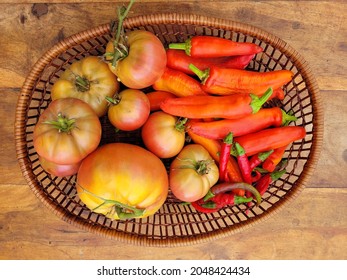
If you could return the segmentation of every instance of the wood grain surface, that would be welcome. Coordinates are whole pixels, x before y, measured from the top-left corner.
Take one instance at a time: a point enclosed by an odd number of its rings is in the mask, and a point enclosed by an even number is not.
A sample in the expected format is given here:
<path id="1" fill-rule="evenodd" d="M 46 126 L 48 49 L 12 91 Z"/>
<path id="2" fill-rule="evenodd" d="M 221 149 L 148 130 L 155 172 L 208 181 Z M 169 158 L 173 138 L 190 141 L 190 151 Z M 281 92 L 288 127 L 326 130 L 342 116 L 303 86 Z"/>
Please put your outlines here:
<path id="1" fill-rule="evenodd" d="M 234 20 L 259 27 L 280 37 L 304 56 L 315 74 L 324 102 L 324 146 L 314 173 L 307 187 L 294 201 L 274 216 L 249 230 L 210 242 L 196 245 L 172 248 L 139 247 L 115 241 L 83 231 L 59 219 L 38 200 L 27 185 L 17 164 L 13 132 L 17 99 L 22 85 L 32 66 L 43 53 L 63 38 L 114 19 L 116 14 L 116 6 L 125 2 L 106 0 L 93 1 L 71 0 L 48 1 L 40 0 L 4 0 L 0 5 L 0 94 L 1 98 L 0 115 L 2 119 L 0 129 L 1 144 L 0 163 L 0 259 L 275 259 L 346 259 L 347 231 L 346 209 L 347 201 L 347 139 L 346 132 L 347 110 L 347 63 L 347 6 L 345 1 L 186 1 L 138 0 L 133 7 L 131 15 L 168 12 L 189 13 Z"/>

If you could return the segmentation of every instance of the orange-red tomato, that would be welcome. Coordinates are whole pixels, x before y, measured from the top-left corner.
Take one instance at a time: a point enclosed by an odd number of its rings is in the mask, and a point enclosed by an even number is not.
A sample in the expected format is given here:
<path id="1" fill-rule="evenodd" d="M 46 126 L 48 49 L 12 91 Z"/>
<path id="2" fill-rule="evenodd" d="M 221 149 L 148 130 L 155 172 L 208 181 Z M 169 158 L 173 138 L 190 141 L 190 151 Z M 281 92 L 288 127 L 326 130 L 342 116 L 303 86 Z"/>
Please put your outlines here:
<path id="1" fill-rule="evenodd" d="M 151 86 L 156 80 L 160 78 L 164 71 L 166 66 L 166 51 L 161 41 L 151 32 L 143 30 L 135 30 L 126 34 L 127 38 L 127 42 L 129 49 L 127 57 L 120 59 L 114 66 L 110 60 L 109 65 L 111 70 L 126 87 L 136 89 L 142 89 Z M 106 47 L 106 53 L 114 53 L 114 44 L 111 40 Z M 111 60 L 112 58 L 106 55 L 106 59 Z"/>
<path id="2" fill-rule="evenodd" d="M 125 143 L 112 143 L 101 146 L 83 160 L 77 175 L 77 191 L 80 198 L 90 210 L 102 214 L 112 219 L 142 218 L 154 214 L 164 203 L 168 194 L 168 177 L 166 169 L 161 160 L 152 153 L 139 146 Z"/>
<path id="3" fill-rule="evenodd" d="M 97 148 L 100 142 L 102 133 L 100 121 L 94 110 L 88 104 L 81 100 L 76 98 L 63 98 L 52 101 L 49 105 L 43 112 L 40 117 L 37 124 L 35 125 L 33 137 L 34 141 L 34 148 L 39 155 L 47 160 L 57 164 L 69 165 L 77 163 Z"/>
<path id="4" fill-rule="evenodd" d="M 145 124 L 143 125 L 141 133 L 143 141 L 147 149 L 154 153 L 156 155 L 161 158 L 170 158 L 176 156 L 182 149 L 184 145 L 185 141 L 185 130 L 183 122 L 180 121 L 179 118 L 168 114 L 161 111 L 158 111 L 151 114 Z"/>
<path id="5" fill-rule="evenodd" d="M 150 112 L 150 104 L 148 99 L 146 95 L 142 91 L 134 89 L 125 89 L 114 97 L 113 99 L 109 99 L 110 103 L 110 106 L 108 110 L 108 117 L 111 123 L 117 128 L 121 130 L 128 131 L 135 130 L 139 128 L 145 123 L 149 116 Z"/>
<path id="6" fill-rule="evenodd" d="M 170 167 L 169 180 L 170 188 L 175 197 L 182 201 L 191 202 L 196 201 L 204 197 L 212 186 L 217 183 L 219 176 L 219 171 L 217 165 L 204 147 L 198 144 L 190 144 L 185 146 L 173 161 Z"/>

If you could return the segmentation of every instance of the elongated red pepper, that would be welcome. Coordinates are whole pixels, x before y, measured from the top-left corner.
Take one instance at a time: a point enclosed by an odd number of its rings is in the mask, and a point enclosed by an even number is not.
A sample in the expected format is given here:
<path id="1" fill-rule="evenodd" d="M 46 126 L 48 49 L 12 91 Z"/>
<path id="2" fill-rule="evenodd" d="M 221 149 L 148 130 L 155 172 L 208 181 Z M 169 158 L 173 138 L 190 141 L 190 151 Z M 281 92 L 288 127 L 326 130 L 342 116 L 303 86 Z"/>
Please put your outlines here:
<path id="1" fill-rule="evenodd" d="M 273 153 L 262 163 L 262 168 L 270 172 L 273 172 L 282 159 L 285 151 L 287 147 L 287 145 L 284 146 L 276 149 L 275 149 Z"/>
<path id="2" fill-rule="evenodd" d="M 229 160 L 230 156 L 230 153 L 233 141 L 233 135 L 234 134 L 230 133 L 223 139 L 221 146 L 221 150 L 219 158 L 219 176 L 221 181 L 228 182 L 229 180 L 227 173 L 227 164 Z"/>
<path id="3" fill-rule="evenodd" d="M 236 94 L 228 96 L 190 96 L 172 99 L 168 99 L 162 102 L 160 107 L 163 111 L 172 115 L 194 119 L 219 118 L 225 118 L 232 119 L 244 117 L 244 116 L 258 112 L 271 95 L 273 90 L 270 88 L 260 97 L 250 94 Z"/>
<path id="4" fill-rule="evenodd" d="M 202 88 L 201 84 L 196 80 L 190 76 L 180 71 L 168 68 L 166 68 L 162 76 L 152 85 L 155 90 L 160 91 L 166 91 L 174 94 L 179 97 L 185 96 L 200 95 L 208 95 Z"/>
<path id="5" fill-rule="evenodd" d="M 153 91 L 146 94 L 150 103 L 150 109 L 151 111 L 155 111 L 160 110 L 160 105 L 165 99 L 170 98 L 176 98 L 177 96 L 169 92 L 163 91 Z"/>
<path id="6" fill-rule="evenodd" d="M 256 154 L 252 156 L 249 160 L 251 170 L 258 166 L 266 160 L 274 151 L 275 150 L 269 150 L 271 151 L 261 152 Z"/>
<path id="7" fill-rule="evenodd" d="M 276 89 L 281 87 L 291 81 L 293 76 L 293 72 L 289 70 L 278 70 L 266 72 L 258 72 L 236 69 L 231 69 L 215 67 L 211 67 L 201 71 L 200 69 L 191 64 L 190 69 L 198 76 L 202 83 L 202 88 L 205 92 L 217 95 L 228 95 L 238 93 L 251 93 L 257 95 L 262 95 L 269 87 Z"/>
<path id="8" fill-rule="evenodd" d="M 244 149 L 247 156 L 251 156 L 258 153 L 267 151 L 288 145 L 294 141 L 302 139 L 306 136 L 306 131 L 304 127 L 298 126 L 285 126 L 283 127 L 271 128 L 262 130 L 254 133 L 250 133 L 245 135 L 234 138 L 234 141 L 239 143 Z"/>
<path id="9" fill-rule="evenodd" d="M 249 161 L 244 149 L 243 148 L 238 142 L 235 142 L 234 145 L 237 155 L 237 159 L 239 166 L 244 182 L 251 184 L 252 182 L 252 177 L 251 175 L 252 169 L 251 169 Z"/>
<path id="10" fill-rule="evenodd" d="M 214 186 L 210 189 L 207 195 L 203 198 L 195 202 L 190 203 L 194 208 L 200 212 L 207 213 L 212 213 L 217 211 L 223 207 L 229 205 L 234 205 L 244 203 L 248 203 L 252 201 L 252 197 L 246 198 L 242 196 L 235 195 L 234 193 L 229 193 L 235 190 L 243 189 L 241 190 L 245 191 L 250 192 L 256 200 L 258 205 L 261 201 L 261 196 L 259 192 L 251 185 L 243 182 L 239 183 L 221 183 Z"/>
<path id="11" fill-rule="evenodd" d="M 198 121 L 191 124 L 188 128 L 197 134 L 208 138 L 215 139 L 223 139 L 231 131 L 235 137 L 258 131 L 270 127 L 277 127 L 281 126 L 285 124 L 289 121 L 295 121 L 297 117 L 289 115 L 284 111 L 277 107 L 272 108 L 265 108 L 261 109 L 256 113 L 247 115 L 247 116 L 237 119 L 226 119 L 214 121 L 206 122 Z"/>
<path id="12" fill-rule="evenodd" d="M 220 141 L 210 139 L 197 135 L 190 131 L 186 132 L 194 143 L 202 145 L 209 153 L 214 160 L 219 164 L 219 160 L 220 160 L 219 156 L 221 151 L 221 145 Z M 227 163 L 227 168 L 228 182 L 234 183 L 241 182 L 243 181 L 241 173 L 237 162 L 234 158 L 235 157 L 229 157 L 229 159 Z M 241 189 L 239 190 L 234 190 L 235 194 L 240 195 L 240 196 L 244 195 L 244 191 Z"/>
<path id="13" fill-rule="evenodd" d="M 177 49 L 184 50 L 187 55 L 194 57 L 217 57 L 255 54 L 259 53 L 263 51 L 262 47 L 259 46 L 253 43 L 243 42 L 235 42 L 228 39 L 218 37 L 208 36 L 195 36 L 182 43 L 173 43 L 169 44 L 169 49 Z"/>
<path id="14" fill-rule="evenodd" d="M 268 173 L 264 175 L 258 180 L 256 184 L 256 188 L 260 194 L 261 195 L 262 195 L 266 192 L 269 187 L 270 183 L 280 178 L 286 171 L 284 168 L 284 170 L 276 171 L 277 172 Z"/>
<path id="15" fill-rule="evenodd" d="M 230 56 L 226 57 L 206 58 L 200 58 L 188 56 L 184 51 L 180 50 L 169 49 L 166 51 L 167 57 L 167 67 L 177 70 L 181 71 L 189 75 L 196 75 L 189 67 L 190 63 L 194 65 L 200 69 L 205 69 L 213 66 L 225 68 L 244 69 L 250 62 L 255 56 L 254 54 L 248 55 Z"/>

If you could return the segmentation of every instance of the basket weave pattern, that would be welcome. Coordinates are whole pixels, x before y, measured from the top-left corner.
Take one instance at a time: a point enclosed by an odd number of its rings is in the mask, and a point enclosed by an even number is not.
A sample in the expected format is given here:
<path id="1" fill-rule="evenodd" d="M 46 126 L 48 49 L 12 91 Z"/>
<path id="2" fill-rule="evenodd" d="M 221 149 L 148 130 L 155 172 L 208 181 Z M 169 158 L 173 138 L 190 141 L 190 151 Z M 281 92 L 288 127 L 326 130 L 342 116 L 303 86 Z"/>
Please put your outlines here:
<path id="1" fill-rule="evenodd" d="M 112 221 L 104 216 L 92 212 L 79 200 L 74 186 L 75 176 L 61 178 L 52 176 L 46 173 L 39 164 L 38 157 L 33 147 L 33 131 L 40 115 L 50 102 L 50 91 L 54 83 L 73 62 L 87 56 L 104 54 L 106 44 L 111 37 L 109 25 L 103 25 L 74 35 L 58 43 L 45 53 L 34 66 L 23 85 L 17 105 L 15 127 L 16 148 L 18 160 L 23 174 L 32 190 L 41 201 L 63 220 L 95 233 L 119 240 L 139 245 L 162 246 L 188 245 L 229 235 L 255 225 L 274 214 L 299 194 L 307 182 L 316 164 L 321 146 L 323 130 L 323 120 L 318 88 L 315 80 L 305 60 L 281 39 L 262 30 L 251 26 L 227 20 L 180 14 L 161 14 L 129 18 L 123 23 L 126 31 L 138 29 L 147 30 L 157 35 L 166 47 L 171 42 L 182 42 L 194 35 L 206 35 L 222 37 L 241 42 L 253 42 L 263 47 L 264 51 L 256 56 L 247 69 L 262 72 L 289 68 L 294 74 L 294 78 L 285 88 L 286 97 L 280 104 L 273 101 L 268 106 L 278 105 L 286 111 L 291 111 L 298 119 L 294 124 L 304 126 L 307 132 L 305 139 L 293 143 L 287 150 L 284 156 L 288 161 L 286 168 L 287 172 L 282 178 L 274 182 L 264 196 L 260 206 L 253 206 L 246 212 L 246 205 L 227 207 L 215 213 L 209 214 L 197 213 L 190 205 L 181 205 L 170 193 L 165 204 L 155 215 L 147 218 L 122 221 Z M 124 142 L 143 145 L 138 131 L 127 133 L 116 133 L 106 116 L 101 121 L 103 130 L 101 144 L 113 142 Z M 170 160 L 163 162 L 169 167 Z"/>

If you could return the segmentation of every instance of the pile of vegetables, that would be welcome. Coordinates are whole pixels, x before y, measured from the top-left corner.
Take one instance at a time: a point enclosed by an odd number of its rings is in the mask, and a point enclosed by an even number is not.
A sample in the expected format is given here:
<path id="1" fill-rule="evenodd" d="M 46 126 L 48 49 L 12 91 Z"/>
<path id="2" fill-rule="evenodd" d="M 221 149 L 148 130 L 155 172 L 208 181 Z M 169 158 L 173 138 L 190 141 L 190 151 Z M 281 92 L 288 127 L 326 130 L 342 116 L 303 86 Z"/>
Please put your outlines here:
<path id="1" fill-rule="evenodd" d="M 264 50 L 254 43 L 239 42 L 208 36 L 195 36 L 183 43 L 171 43 L 167 49 L 155 35 L 145 30 L 137 30 L 124 33 L 123 22 L 134 1 L 128 5 L 119 9 L 117 30 L 102 56 L 89 56 L 72 63 L 54 84 L 51 90 L 51 102 L 41 115 L 34 129 L 34 145 L 42 167 L 53 176 L 69 176 L 77 174 L 76 187 L 79 198 L 91 210 L 113 219 L 141 218 L 154 214 L 164 203 L 170 190 L 179 201 L 191 204 L 198 212 L 211 213 L 229 205 L 244 203 L 261 202 L 262 196 L 273 181 L 279 178 L 286 172 L 281 163 L 286 149 L 292 142 L 304 138 L 306 134 L 304 127 L 289 124 L 297 119 L 279 108 L 264 106 L 271 99 L 284 99 L 283 87 L 293 78 L 290 70 L 279 70 L 261 73 L 247 70 L 247 66 L 257 54 Z M 124 143 L 112 143 L 100 145 L 102 131 L 100 119 L 106 117 L 118 131 L 139 131 L 144 146 Z M 171 165 L 167 172 L 163 159 L 170 159 Z"/>

